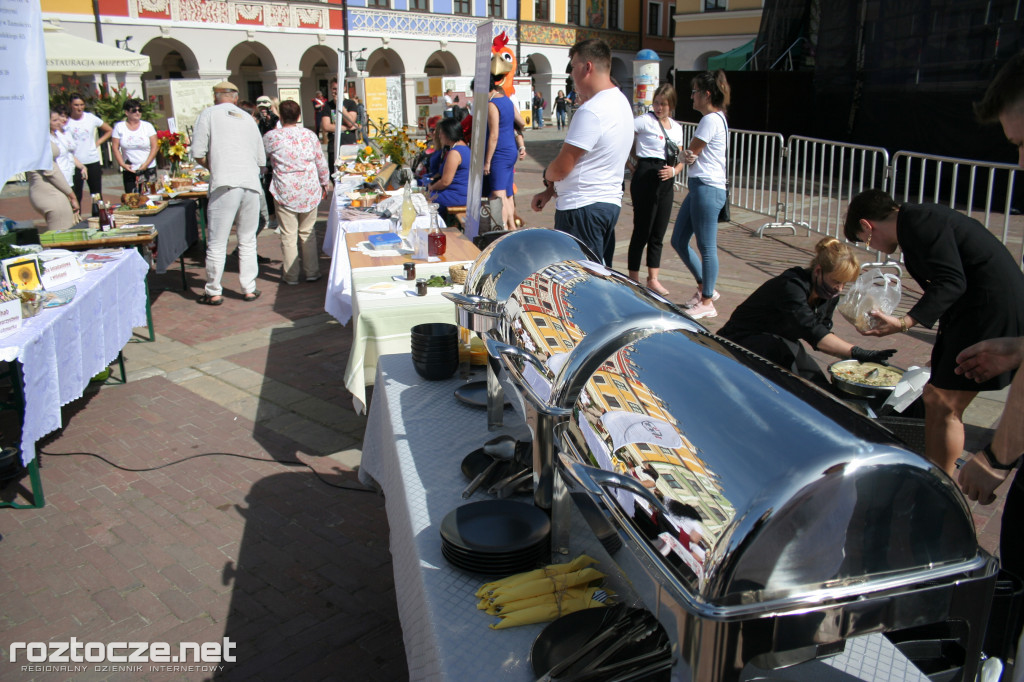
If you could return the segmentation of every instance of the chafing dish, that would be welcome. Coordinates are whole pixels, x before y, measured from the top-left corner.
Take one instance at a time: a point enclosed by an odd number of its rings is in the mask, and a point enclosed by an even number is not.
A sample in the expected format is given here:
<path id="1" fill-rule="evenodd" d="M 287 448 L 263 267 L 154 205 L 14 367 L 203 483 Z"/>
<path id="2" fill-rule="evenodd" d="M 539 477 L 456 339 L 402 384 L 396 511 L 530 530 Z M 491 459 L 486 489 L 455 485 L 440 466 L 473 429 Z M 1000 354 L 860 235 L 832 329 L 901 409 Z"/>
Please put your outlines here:
<path id="1" fill-rule="evenodd" d="M 534 435 L 533 461 L 536 505 L 553 513 L 552 547 L 556 558 L 568 551 L 566 512 L 555 509 L 554 443 L 551 437 L 558 424 L 568 419 L 583 383 L 597 370 L 611 352 L 635 340 L 670 329 L 703 330 L 700 325 L 684 315 L 675 306 L 624 276 L 592 261 L 563 261 L 545 267 L 522 281 L 504 304 L 499 328 L 505 331 L 504 340 L 489 332 L 486 343 L 490 356 L 498 359 L 523 398 L 524 416 Z M 561 495 L 562 503 L 570 504 L 566 495 Z"/>
<path id="2" fill-rule="evenodd" d="M 674 639 L 677 657 L 674 680 L 730 680 L 750 679 L 753 671 L 778 669 L 843 651 L 845 639 L 939 623 L 964 651 L 963 680 L 974 680 L 998 562 L 978 547 L 970 512 L 952 481 L 929 462 L 905 449 L 886 431 L 800 379 L 695 326 L 679 325 L 653 333 L 621 335 L 620 343 L 586 344 L 582 338 L 554 379 L 550 403 L 559 409 L 552 436 L 558 449 L 557 470 L 570 488 L 587 492 L 605 508 L 629 551 L 616 554 L 616 562 L 631 562 L 630 579 Z M 546 321 L 569 335 L 583 306 L 570 299 Z M 623 295 L 616 295 L 594 315 L 615 320 Z M 539 403 L 535 386 L 524 391 L 530 402 Z"/>
<path id="3" fill-rule="evenodd" d="M 504 304 L 523 280 L 547 265 L 565 260 L 596 259 L 587 246 L 567 233 L 545 229 L 529 229 L 515 231 L 493 242 L 483 250 L 468 272 L 463 293 L 447 292 L 442 294 L 456 304 L 457 324 L 481 335 L 494 329 L 499 322 Z M 499 380 L 500 366 L 495 358 L 488 362 L 487 384 L 487 402 L 488 424 L 493 430 L 503 424 L 504 393 Z M 507 336 L 497 329 L 496 337 L 504 340 Z"/>

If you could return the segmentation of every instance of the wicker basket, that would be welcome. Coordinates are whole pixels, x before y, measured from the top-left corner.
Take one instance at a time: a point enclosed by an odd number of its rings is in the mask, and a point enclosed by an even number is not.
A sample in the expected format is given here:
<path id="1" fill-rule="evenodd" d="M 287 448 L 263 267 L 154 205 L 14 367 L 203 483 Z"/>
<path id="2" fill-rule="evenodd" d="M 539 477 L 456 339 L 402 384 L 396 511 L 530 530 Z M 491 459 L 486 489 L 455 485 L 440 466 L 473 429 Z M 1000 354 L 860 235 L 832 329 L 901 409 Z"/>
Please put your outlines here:
<path id="1" fill-rule="evenodd" d="M 137 215 L 114 213 L 115 225 L 121 226 L 138 223 L 141 217 Z M 90 217 L 88 220 L 89 227 L 93 229 L 99 229 L 99 217 Z"/>
<path id="2" fill-rule="evenodd" d="M 452 265 L 449 269 L 450 276 L 453 284 L 463 284 L 466 282 L 468 275 L 468 271 L 465 265 Z"/>

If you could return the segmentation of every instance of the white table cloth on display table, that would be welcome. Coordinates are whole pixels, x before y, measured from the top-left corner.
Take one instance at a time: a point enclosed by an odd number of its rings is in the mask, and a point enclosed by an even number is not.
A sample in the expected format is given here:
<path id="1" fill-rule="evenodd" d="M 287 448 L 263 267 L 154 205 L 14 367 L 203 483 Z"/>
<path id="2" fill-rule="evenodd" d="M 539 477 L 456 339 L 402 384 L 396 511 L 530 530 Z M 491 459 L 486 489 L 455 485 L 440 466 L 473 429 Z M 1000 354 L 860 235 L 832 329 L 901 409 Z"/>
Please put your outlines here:
<path id="1" fill-rule="evenodd" d="M 505 411 L 505 427 L 489 433 L 485 411 L 460 404 L 453 395 L 461 380 L 427 381 L 416 375 L 409 355 L 385 355 L 378 360 L 375 392 L 364 436 L 359 481 L 379 488 L 385 496 L 397 603 L 411 680 L 536 680 L 530 660 L 531 646 L 545 624 L 493 630 L 487 626 L 498 619 L 476 609 L 478 586 L 494 578 L 460 571 L 446 562 L 441 551 L 440 524 L 452 508 L 493 497 L 481 488 L 467 501 L 460 495 L 467 482 L 460 470 L 463 457 L 500 433 L 522 440 L 531 438 L 519 404 L 515 412 Z M 780 678 L 820 682 L 824 680 L 852 680 L 922 682 L 928 681 L 882 634 L 874 634 L 849 640 L 844 653 L 828 659 L 813 661 L 781 671 Z M 633 606 L 657 605 L 655 596 L 634 593 L 646 580 L 631 582 L 626 576 L 643 574 L 639 560 L 627 549 L 618 550 L 613 561 L 573 505 L 569 559 L 584 553 L 600 562 L 594 567 L 608 574 L 605 585 Z M 532 497 L 513 497 L 529 505 Z M 521 399 L 512 392 L 513 404 Z"/>
<path id="2" fill-rule="evenodd" d="M 76 288 L 75 296 L 68 304 L 54 309 L 44 309 L 36 316 L 23 320 L 22 327 L 15 333 L 0 340 L 0 361 L 17 361 L 21 364 L 24 384 L 24 411 L 21 447 L 23 463 L 27 465 L 36 455 L 35 443 L 45 435 L 61 427 L 61 407 L 82 396 L 91 379 L 113 362 L 132 336 L 134 327 L 146 327 L 146 293 L 145 278 L 150 268 L 135 249 L 126 249 L 119 259 L 104 263 L 101 269 L 86 272 L 84 276 L 73 283 Z"/>
<path id="3" fill-rule="evenodd" d="M 347 193 L 352 188 L 339 183 L 333 194 L 323 247 L 323 251 L 331 257 L 331 262 L 324 307 L 326 311 L 343 325 L 348 323 L 352 315 L 352 301 L 351 270 L 344 235 L 350 232 L 386 232 L 392 230 L 393 223 L 388 219 L 344 220 L 340 219 L 340 212 L 348 204 Z M 429 216 L 418 216 L 414 224 L 415 229 L 425 229 L 429 227 Z"/>

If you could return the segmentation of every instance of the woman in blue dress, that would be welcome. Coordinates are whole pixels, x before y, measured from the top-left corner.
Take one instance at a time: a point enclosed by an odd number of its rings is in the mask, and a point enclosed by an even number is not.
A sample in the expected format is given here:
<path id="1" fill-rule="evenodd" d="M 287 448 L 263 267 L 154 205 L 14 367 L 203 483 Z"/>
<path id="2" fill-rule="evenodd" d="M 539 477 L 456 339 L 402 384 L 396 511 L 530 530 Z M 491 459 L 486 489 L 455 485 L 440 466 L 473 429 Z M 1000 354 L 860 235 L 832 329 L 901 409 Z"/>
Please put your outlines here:
<path id="1" fill-rule="evenodd" d="M 471 156 L 470 149 L 463 140 L 461 124 L 454 117 L 440 120 L 436 130 L 441 148 L 434 153 L 442 157 L 440 178 L 428 185 L 428 192 L 434 201 L 440 205 L 440 215 L 447 218 L 447 208 L 454 206 L 465 206 L 467 202 Z"/>
<path id="2" fill-rule="evenodd" d="M 501 59 L 491 59 L 492 83 L 488 107 L 486 152 L 484 162 L 484 194 L 491 199 L 501 199 L 502 219 L 506 230 L 514 230 L 514 167 L 519 155 L 515 132 L 515 124 L 525 125 L 515 105 L 498 84 L 512 68 L 511 64 Z"/>

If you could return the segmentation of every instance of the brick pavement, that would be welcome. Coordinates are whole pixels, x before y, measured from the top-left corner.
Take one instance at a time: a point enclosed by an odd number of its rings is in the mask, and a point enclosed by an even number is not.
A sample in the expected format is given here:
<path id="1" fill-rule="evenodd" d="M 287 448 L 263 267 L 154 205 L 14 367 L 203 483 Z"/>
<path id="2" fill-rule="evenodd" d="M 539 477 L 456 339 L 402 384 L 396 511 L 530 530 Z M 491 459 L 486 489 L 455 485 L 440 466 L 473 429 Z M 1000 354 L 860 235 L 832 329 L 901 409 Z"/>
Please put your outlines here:
<path id="1" fill-rule="evenodd" d="M 0 678 L 14 680 L 209 679 L 206 673 L 125 675 L 92 672 L 84 675 L 23 673 L 6 661 L 8 642 L 53 640 L 218 641 L 226 635 L 238 644 L 238 664 L 216 676 L 223 679 L 402 680 L 407 674 L 395 602 L 384 503 L 376 495 L 328 487 L 307 469 L 280 463 L 297 457 L 333 484 L 355 487 L 365 418 L 355 414 L 341 384 L 351 335 L 323 312 L 324 282 L 279 287 L 280 246 L 274 233 L 263 233 L 259 251 L 275 260 L 260 270 L 261 300 L 245 304 L 237 295 L 236 268 L 226 275 L 227 302 L 216 309 L 195 305 L 203 280 L 201 253 L 194 249 L 186 257 L 189 291 L 182 292 L 179 272 L 151 277 L 157 342 L 128 344 L 126 354 L 130 383 L 99 387 L 65 408 L 65 428 L 40 444 L 45 453 L 94 451 L 127 468 L 153 468 L 206 452 L 232 452 L 265 461 L 209 456 L 149 472 L 126 472 L 91 457 L 44 455 L 41 460 L 48 505 L 42 510 L 0 510 L 0 596 L 5 606 L 0 612 Z M 734 306 L 767 277 L 808 260 L 815 238 L 782 236 L 756 239 L 751 232 L 767 218 L 736 210 L 737 223 L 721 226 L 720 317 L 706 322 L 712 330 L 721 327 Z M 517 178 L 524 199 L 540 189 L 540 171 L 558 150 L 560 133 L 554 127 L 528 132 L 529 156 Z M 669 248 L 661 276 L 676 302 L 688 298 L 694 284 Z M 900 365 L 920 364 L 928 357 L 929 332 L 896 338 Z M 999 506 L 973 509 L 983 546 L 994 548 L 998 530 Z M 1002 403 L 983 399 L 969 415 L 974 440 L 984 437 Z M 0 214 L 21 219 L 36 217 L 25 199 L 10 187 L 0 195 Z M 616 263 L 623 266 L 633 217 L 627 197 L 617 231 Z M 520 206 L 529 226 L 552 226 L 553 206 L 538 214 Z M 0 425 L 9 438 L 18 425 L 6 416 Z M 852 339 L 855 333 L 837 319 L 838 333 Z"/>

